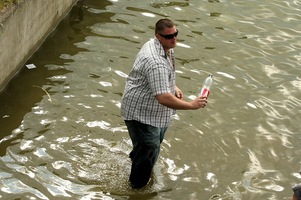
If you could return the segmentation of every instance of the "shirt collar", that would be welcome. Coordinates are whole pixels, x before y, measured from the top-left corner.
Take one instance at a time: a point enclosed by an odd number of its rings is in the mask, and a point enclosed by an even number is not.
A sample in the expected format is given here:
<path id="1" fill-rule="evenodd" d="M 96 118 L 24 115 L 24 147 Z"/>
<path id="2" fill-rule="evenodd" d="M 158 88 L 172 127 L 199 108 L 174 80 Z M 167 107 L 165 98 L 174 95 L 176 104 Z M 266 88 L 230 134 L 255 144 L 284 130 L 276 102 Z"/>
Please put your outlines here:
<path id="1" fill-rule="evenodd" d="M 159 52 L 159 55 L 163 57 L 168 58 L 168 56 L 159 40 L 156 38 L 154 38 L 154 41 L 155 45 L 157 48 Z"/>

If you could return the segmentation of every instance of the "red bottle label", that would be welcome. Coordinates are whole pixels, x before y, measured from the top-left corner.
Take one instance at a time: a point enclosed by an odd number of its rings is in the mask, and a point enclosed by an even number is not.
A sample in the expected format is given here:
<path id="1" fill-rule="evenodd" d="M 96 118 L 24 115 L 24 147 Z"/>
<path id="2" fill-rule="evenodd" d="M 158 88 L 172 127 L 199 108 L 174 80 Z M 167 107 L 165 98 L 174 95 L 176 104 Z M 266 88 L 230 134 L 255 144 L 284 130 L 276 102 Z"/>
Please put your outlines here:
<path id="1" fill-rule="evenodd" d="M 201 92 L 201 95 L 199 96 L 208 98 L 209 94 L 210 94 L 210 90 L 206 89 L 208 88 L 203 88 Z"/>

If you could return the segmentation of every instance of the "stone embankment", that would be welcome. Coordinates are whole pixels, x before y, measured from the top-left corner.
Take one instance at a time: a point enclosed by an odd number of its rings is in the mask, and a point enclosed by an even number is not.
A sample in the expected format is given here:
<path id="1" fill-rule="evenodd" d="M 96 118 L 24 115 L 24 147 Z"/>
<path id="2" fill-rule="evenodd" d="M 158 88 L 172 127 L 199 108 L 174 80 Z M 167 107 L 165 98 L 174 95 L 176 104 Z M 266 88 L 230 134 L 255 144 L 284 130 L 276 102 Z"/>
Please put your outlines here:
<path id="1" fill-rule="evenodd" d="M 5 11 L 0 13 L 0 92 L 18 72 L 24 65 L 26 61 L 44 41 L 52 30 L 54 29 L 61 20 L 70 10 L 77 0 L 22 0 L 17 5 L 13 5 L 5 9 Z"/>

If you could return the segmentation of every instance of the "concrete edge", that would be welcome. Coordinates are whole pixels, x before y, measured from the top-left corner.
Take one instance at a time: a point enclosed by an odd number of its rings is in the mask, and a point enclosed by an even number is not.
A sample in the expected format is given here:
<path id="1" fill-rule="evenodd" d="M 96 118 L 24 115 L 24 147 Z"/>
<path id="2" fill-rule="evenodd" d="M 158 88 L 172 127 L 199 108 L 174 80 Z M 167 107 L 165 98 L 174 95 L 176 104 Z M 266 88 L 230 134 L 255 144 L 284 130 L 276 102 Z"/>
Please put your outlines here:
<path id="1" fill-rule="evenodd" d="M 20 3 L 21 4 L 14 5 L 8 8 L 2 16 L 2 21 L 0 21 L 0 72 L 0 92 L 5 89 L 9 82 L 22 68 L 26 62 L 41 45 L 49 35 L 56 27 L 59 23 L 69 12 L 73 6 L 78 0 L 35 0 L 27 0 Z"/>

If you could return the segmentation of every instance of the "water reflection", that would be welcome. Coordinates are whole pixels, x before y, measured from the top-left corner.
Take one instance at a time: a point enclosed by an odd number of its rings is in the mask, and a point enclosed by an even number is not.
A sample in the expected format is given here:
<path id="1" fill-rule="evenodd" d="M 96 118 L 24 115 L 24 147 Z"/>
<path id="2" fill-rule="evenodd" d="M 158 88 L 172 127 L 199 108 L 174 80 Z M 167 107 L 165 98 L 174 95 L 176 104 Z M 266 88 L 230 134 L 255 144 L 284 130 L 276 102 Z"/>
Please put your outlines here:
<path id="1" fill-rule="evenodd" d="M 85 2 L 84 1 L 86 0 L 81 0 L 77 1 L 76 5 L 72 7 L 71 12 L 70 10 L 69 16 L 70 24 L 73 24 L 78 23 L 82 21 L 83 21 L 84 17 L 84 8 L 86 8 Z"/>
<path id="2" fill-rule="evenodd" d="M 292 195 L 290 187 L 301 180 L 297 172 L 300 168 L 300 85 L 300 52 L 298 23 L 300 19 L 299 2 L 267 1 L 201 1 L 194 0 L 182 2 L 108 1 L 85 0 L 78 3 L 28 62 L 36 65 L 37 69 L 29 70 L 24 68 L 21 72 L 0 95 L 1 152 L 0 167 L 1 198 L 48 199 L 290 199 Z M 211 72 L 214 76 L 214 83 L 207 108 L 198 112 L 179 111 L 163 145 L 159 161 L 155 168 L 152 183 L 142 191 L 131 191 L 127 182 L 130 169 L 129 153 L 131 145 L 127 132 L 119 113 L 120 102 L 125 80 L 141 44 L 153 36 L 153 25 L 158 17 L 172 17 L 180 28 L 179 44 L 176 49 L 177 65 L 177 82 L 188 98 L 193 99 L 201 87 L 202 80 Z"/>

